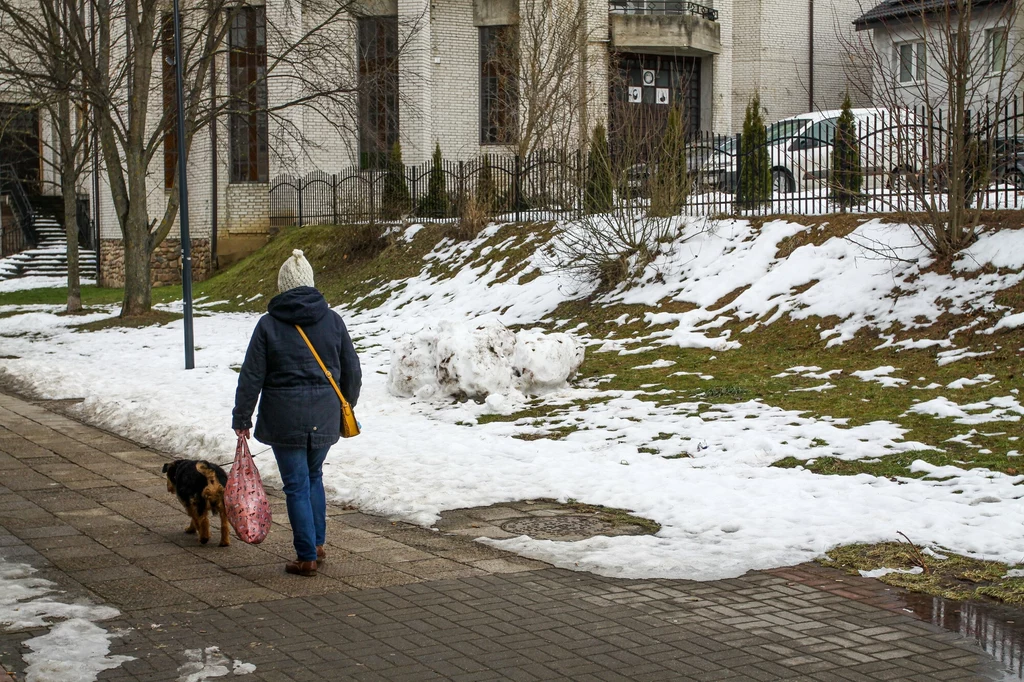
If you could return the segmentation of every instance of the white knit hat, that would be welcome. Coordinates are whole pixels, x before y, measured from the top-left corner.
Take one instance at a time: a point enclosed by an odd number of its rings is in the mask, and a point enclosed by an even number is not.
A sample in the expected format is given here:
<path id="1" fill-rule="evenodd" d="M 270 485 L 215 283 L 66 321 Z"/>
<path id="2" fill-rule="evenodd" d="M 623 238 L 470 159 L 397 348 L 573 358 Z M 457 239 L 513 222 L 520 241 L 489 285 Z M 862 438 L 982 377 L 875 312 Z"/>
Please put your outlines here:
<path id="1" fill-rule="evenodd" d="M 282 293 L 295 288 L 305 286 L 314 287 L 314 275 L 311 265 L 305 258 L 302 250 L 295 249 L 279 270 L 278 281 L 278 290 Z"/>

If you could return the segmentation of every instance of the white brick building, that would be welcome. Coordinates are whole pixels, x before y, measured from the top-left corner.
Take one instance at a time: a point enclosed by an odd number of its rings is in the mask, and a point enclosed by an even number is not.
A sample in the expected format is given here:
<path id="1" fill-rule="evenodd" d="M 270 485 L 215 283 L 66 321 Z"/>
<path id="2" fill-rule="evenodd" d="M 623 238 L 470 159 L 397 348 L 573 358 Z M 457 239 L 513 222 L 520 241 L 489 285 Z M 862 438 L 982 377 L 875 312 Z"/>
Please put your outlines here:
<path id="1" fill-rule="evenodd" d="M 499 40 L 505 27 L 517 23 L 516 0 L 363 0 L 361 14 L 338 39 L 338 50 L 350 52 L 354 80 L 388 69 L 388 58 L 397 54 L 397 89 L 384 83 L 358 104 L 353 100 L 354 124 L 345 136 L 315 112 L 300 110 L 285 115 L 291 126 L 314 144 L 296 150 L 293 135 L 283 136 L 280 121 L 272 120 L 262 130 L 244 129 L 263 138 L 250 144 L 232 143 L 232 119 L 227 114 L 195 138 L 189 160 L 190 216 L 197 276 L 208 273 L 213 250 L 222 264 L 254 250 L 266 240 L 271 230 L 269 191 L 274 178 L 318 170 L 331 173 L 355 166 L 374 164 L 395 139 L 400 140 L 406 164 L 425 162 L 438 144 L 447 159 L 463 160 L 507 148 L 495 143 L 494 120 L 481 110 L 488 106 L 487 40 Z M 586 86 L 590 98 L 584 125 L 588 129 L 608 116 L 610 69 L 639 89 L 641 100 L 653 104 L 662 87 L 691 112 L 691 128 L 729 134 L 740 128 L 748 98 L 759 91 L 768 121 L 815 109 L 837 108 L 848 85 L 848 59 L 841 42 L 853 32 L 853 20 L 861 14 L 859 0 L 704 0 L 704 5 L 677 0 L 582 0 L 585 4 L 588 39 Z M 97 201 L 106 284 L 118 284 L 119 229 L 103 181 Z M 298 32 L 311 19 L 304 16 L 281 16 L 286 11 L 300 12 L 299 3 L 268 0 L 266 6 L 253 9 Z M 154 162 L 150 180 L 153 214 L 163 210 L 165 166 Z M 173 274 L 177 244 L 175 227 L 159 254 L 164 273 Z M 230 91 L 228 55 L 222 55 L 216 69 L 219 97 Z M 288 97 L 271 78 L 266 88 L 269 102 Z M 644 72 L 653 72 L 655 84 L 643 85 Z M 151 97 L 151 107 L 163 107 L 160 96 Z"/>

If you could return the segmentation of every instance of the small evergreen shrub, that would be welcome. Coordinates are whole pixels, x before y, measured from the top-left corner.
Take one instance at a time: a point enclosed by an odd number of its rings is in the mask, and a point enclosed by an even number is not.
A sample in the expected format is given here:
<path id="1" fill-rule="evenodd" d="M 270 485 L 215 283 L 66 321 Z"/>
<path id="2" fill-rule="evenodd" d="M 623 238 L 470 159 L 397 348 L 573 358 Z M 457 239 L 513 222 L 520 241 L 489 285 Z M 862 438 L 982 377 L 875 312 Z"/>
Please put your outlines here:
<path id="1" fill-rule="evenodd" d="M 587 173 L 584 197 L 584 209 L 586 213 L 594 214 L 607 212 L 611 209 L 613 202 L 613 186 L 609 148 L 605 126 L 600 122 L 594 129 L 588 154 Z"/>
<path id="2" fill-rule="evenodd" d="M 396 142 L 392 148 L 387 161 L 381 198 L 382 204 L 382 217 L 386 220 L 392 221 L 400 218 L 408 213 L 411 207 L 410 194 L 405 175 L 405 171 L 400 144 Z"/>
<path id="3" fill-rule="evenodd" d="M 651 188 L 651 211 L 655 216 L 664 217 L 680 215 L 688 194 L 688 178 L 686 158 L 686 142 L 682 114 L 679 107 L 673 107 L 669 114 L 665 133 L 659 150 L 656 155 L 657 163 Z"/>
<path id="4" fill-rule="evenodd" d="M 451 209 L 446 187 L 446 180 L 441 149 L 437 143 L 432 159 L 431 168 L 428 181 L 428 189 L 426 197 L 421 201 L 420 216 L 431 218 L 447 218 Z"/>
<path id="5" fill-rule="evenodd" d="M 755 94 L 747 106 L 737 161 L 740 170 L 736 198 L 736 204 L 738 209 L 751 210 L 770 204 L 772 196 L 772 185 L 771 166 L 767 143 L 767 132 L 761 109 L 759 95 Z"/>
<path id="6" fill-rule="evenodd" d="M 830 196 L 844 212 L 862 201 L 862 187 L 864 179 L 857 136 L 856 124 L 849 95 L 847 92 L 842 107 L 842 113 L 837 121 L 834 142 L 832 151 L 831 186 Z"/>

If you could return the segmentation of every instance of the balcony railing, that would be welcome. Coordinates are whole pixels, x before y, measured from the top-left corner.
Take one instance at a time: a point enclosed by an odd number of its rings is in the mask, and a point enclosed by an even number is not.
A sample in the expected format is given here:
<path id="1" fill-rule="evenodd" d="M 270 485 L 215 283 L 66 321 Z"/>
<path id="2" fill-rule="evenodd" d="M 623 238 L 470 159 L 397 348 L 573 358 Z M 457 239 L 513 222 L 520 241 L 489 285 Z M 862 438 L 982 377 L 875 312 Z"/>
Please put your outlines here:
<path id="1" fill-rule="evenodd" d="M 718 21 L 718 10 L 687 0 L 610 0 L 609 8 L 611 13 L 620 14 L 655 15 L 696 15 L 710 21 Z"/>

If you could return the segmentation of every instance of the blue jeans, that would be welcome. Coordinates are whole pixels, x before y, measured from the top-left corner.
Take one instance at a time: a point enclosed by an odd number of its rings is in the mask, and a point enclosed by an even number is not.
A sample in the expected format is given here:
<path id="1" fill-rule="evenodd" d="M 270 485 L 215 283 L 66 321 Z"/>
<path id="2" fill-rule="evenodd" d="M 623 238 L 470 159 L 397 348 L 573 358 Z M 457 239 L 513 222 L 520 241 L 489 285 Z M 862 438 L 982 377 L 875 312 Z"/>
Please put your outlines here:
<path id="1" fill-rule="evenodd" d="M 326 501 L 322 476 L 322 466 L 330 447 L 317 448 L 301 447 L 275 447 L 273 450 L 283 482 L 289 520 L 293 530 L 293 539 L 298 561 L 313 561 L 317 559 L 316 547 L 325 543 L 326 519 Z"/>

